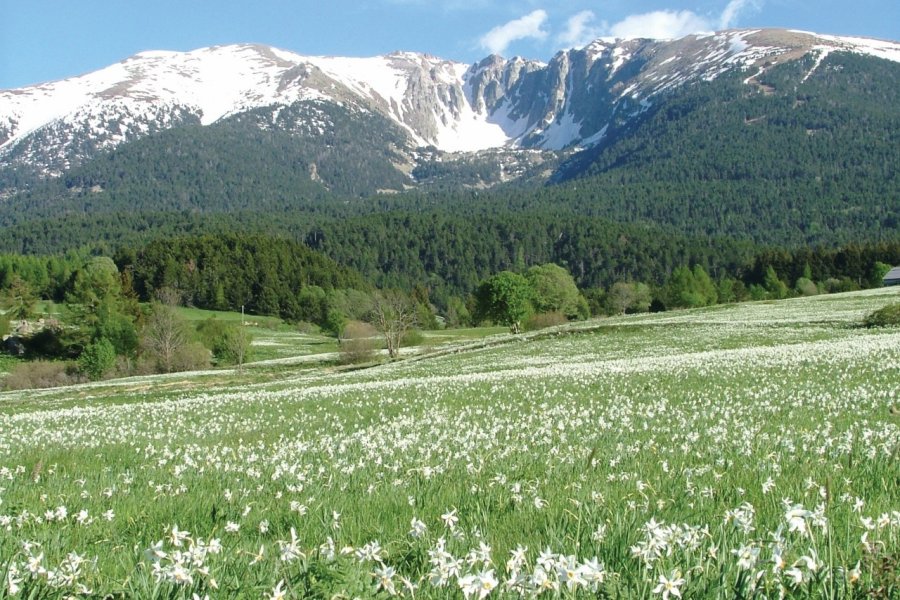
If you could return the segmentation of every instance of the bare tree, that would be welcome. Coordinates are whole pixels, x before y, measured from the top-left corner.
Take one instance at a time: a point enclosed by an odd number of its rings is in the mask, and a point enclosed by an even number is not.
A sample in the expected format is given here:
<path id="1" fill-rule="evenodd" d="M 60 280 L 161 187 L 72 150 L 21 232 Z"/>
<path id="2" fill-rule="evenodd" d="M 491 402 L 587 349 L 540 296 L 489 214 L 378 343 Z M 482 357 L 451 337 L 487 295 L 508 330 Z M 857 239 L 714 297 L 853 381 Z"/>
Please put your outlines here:
<path id="1" fill-rule="evenodd" d="M 174 307 L 166 304 L 154 303 L 152 309 L 151 314 L 144 328 L 142 343 L 143 348 L 155 361 L 159 370 L 167 373 L 173 371 L 178 353 L 188 342 L 188 338 L 185 323 L 177 313 Z"/>
<path id="2" fill-rule="evenodd" d="M 156 301 L 164 305 L 173 307 L 182 305 L 183 293 L 176 288 L 166 286 L 155 290 L 154 297 Z"/>
<path id="3" fill-rule="evenodd" d="M 239 372 L 242 372 L 244 363 L 250 350 L 252 339 L 251 333 L 247 330 L 246 325 L 242 323 L 227 338 L 226 342 L 228 351 L 233 358 L 238 368 Z"/>
<path id="4" fill-rule="evenodd" d="M 372 307 L 369 320 L 378 332 L 384 337 L 389 357 L 396 358 L 399 354 L 400 344 L 404 334 L 417 324 L 417 313 L 416 306 L 408 296 L 398 290 L 386 290 L 384 291 L 376 291 L 372 299 Z"/>

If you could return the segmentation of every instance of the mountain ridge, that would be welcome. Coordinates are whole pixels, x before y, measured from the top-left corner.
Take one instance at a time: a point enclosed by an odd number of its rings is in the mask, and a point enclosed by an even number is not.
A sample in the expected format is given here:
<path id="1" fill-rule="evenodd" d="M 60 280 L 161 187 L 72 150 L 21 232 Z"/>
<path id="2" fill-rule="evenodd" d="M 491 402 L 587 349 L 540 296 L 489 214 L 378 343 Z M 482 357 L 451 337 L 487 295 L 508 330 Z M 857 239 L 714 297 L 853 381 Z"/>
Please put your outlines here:
<path id="1" fill-rule="evenodd" d="M 694 81 L 709 81 L 735 69 L 746 72 L 745 84 L 765 93 L 757 84 L 759 76 L 771 67 L 815 53 L 816 59 L 808 78 L 832 51 L 849 51 L 900 62 L 900 43 L 777 29 L 750 29 L 687 36 L 673 41 L 598 39 L 581 48 L 558 52 L 549 62 L 489 56 L 471 66 L 421 53 L 401 52 L 366 58 L 306 56 L 259 44 L 216 46 L 186 52 L 146 51 L 91 74 L 0 92 L 0 166 L 29 166 L 48 176 L 60 175 L 70 167 L 121 144 L 184 124 L 210 125 L 228 117 L 265 106 L 285 106 L 304 101 L 324 101 L 382 114 L 404 130 L 408 138 L 399 150 L 412 165 L 416 149 L 432 146 L 443 152 L 471 152 L 495 148 L 531 148 L 556 151 L 586 148 L 602 142 L 610 126 L 645 112 L 659 95 Z"/>

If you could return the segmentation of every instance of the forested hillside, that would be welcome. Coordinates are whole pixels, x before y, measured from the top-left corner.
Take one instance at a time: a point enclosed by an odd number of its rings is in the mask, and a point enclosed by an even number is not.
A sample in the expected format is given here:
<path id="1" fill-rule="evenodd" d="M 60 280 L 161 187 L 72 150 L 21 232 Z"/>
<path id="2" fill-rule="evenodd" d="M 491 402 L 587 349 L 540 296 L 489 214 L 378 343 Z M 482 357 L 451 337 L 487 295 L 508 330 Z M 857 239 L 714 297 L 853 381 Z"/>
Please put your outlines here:
<path id="1" fill-rule="evenodd" d="M 570 155 L 531 151 L 446 155 L 434 148 L 411 150 L 398 126 L 384 117 L 348 106 L 306 101 L 287 107 L 255 108 L 210 126 L 190 125 L 158 133 L 119 147 L 56 178 L 39 182 L 9 170 L 7 184 L 26 188 L 0 202 L 0 251 L 49 255 L 79 248 L 112 256 L 122 245 L 134 249 L 158 239 L 199 235 L 264 234 L 304 243 L 380 287 L 426 285 L 438 304 L 469 294 L 484 277 L 503 270 L 553 262 L 567 268 L 582 288 L 606 287 L 619 280 L 662 284 L 679 265 L 700 265 L 715 278 L 747 274 L 757 256 L 793 256 L 807 249 L 817 257 L 852 243 L 871 249 L 884 242 L 888 250 L 871 252 L 857 267 L 814 267 L 818 279 L 838 274 L 861 282 L 873 260 L 895 264 L 890 244 L 900 239 L 900 111 L 900 64 L 836 50 L 817 64 L 812 56 L 768 68 L 760 74 L 737 71 L 657 95 L 640 115 L 616 120 L 599 146 Z M 778 274 L 793 282 L 806 263 L 791 260 L 791 267 L 780 265 Z"/>
<path id="2" fill-rule="evenodd" d="M 395 168 L 409 157 L 397 126 L 374 114 L 348 114 L 352 109 L 305 101 L 281 110 L 270 108 L 249 111 L 210 127 L 188 126 L 163 132 L 124 146 L 67 173 L 62 179 L 33 184 L 0 204 L 0 221 L 9 239 L 4 248 L 39 252 L 59 250 L 61 246 L 33 229 L 62 229 L 52 236 L 70 243 L 97 240 L 97 230 L 59 227 L 59 219 L 104 213 L 127 213 L 128 226 L 117 216 L 98 217 L 121 222 L 121 227 L 104 227 L 101 235 L 114 238 L 133 228 L 134 214 L 176 211 L 288 214 L 313 210 L 339 214 L 348 206 L 356 215 L 385 209 L 416 211 L 422 202 L 418 197 L 380 198 L 375 193 L 428 182 L 429 204 L 460 214 L 468 196 L 454 191 L 465 183 L 494 186 L 480 192 L 477 202 L 489 206 L 558 210 L 625 223 L 661 223 L 686 236 L 727 236 L 765 245 L 838 244 L 861 239 L 890 239 L 900 232 L 900 183 L 894 167 L 900 163 L 900 68 L 896 63 L 835 51 L 816 66 L 809 57 L 772 68 L 754 80 L 742 71 L 678 89 L 655 101 L 640 118 L 623 120 L 620 126 L 611 128 L 603 144 L 573 156 L 553 173 L 554 162 L 536 153 L 507 159 L 502 153 L 449 160 L 424 152 L 412 179 Z M 525 175 L 530 184 L 500 183 L 514 174 Z M 543 169 L 550 180 L 542 186 L 534 179 Z M 137 230 L 153 230 L 151 216 Z"/>
<path id="3" fill-rule="evenodd" d="M 612 220 L 668 223 L 687 235 L 724 235 L 779 245 L 834 244 L 863 239 L 893 239 L 900 235 L 900 116 L 900 69 L 896 64 L 846 53 L 832 53 L 816 67 L 810 58 L 778 66 L 745 85 L 746 73 L 734 73 L 709 84 L 690 86 L 673 95 L 636 124 L 610 133 L 610 142 L 574 158 L 555 179 L 577 179 L 559 195 Z"/>
<path id="4" fill-rule="evenodd" d="M 314 286 L 324 291 L 339 289 L 367 290 L 370 286 L 356 271 L 338 265 L 328 258 L 300 243 L 270 236 L 225 234 L 184 237 L 158 240 L 140 247 L 123 247 L 116 253 L 116 263 L 121 271 L 130 273 L 134 290 L 142 300 L 149 301 L 159 289 L 168 288 L 179 290 L 185 303 L 210 309 L 239 311 L 243 309 L 256 314 L 280 315 L 292 320 L 315 320 L 305 313 L 298 294 L 305 288 Z"/>
<path id="5" fill-rule="evenodd" d="M 294 214 L 233 213 L 229 214 L 158 213 L 149 215 L 114 213 L 21 225 L 25 246 L 2 246 L 3 251 L 51 253 L 68 244 L 78 245 L 85 231 L 96 231 L 95 250 L 111 255 L 122 245 L 134 247 L 162 237 L 202 234 L 226 235 L 231 232 L 256 232 L 300 241 L 343 265 L 351 267 L 379 286 L 410 288 L 417 283 L 428 285 L 438 297 L 468 294 L 484 276 L 505 269 L 552 262 L 568 267 L 581 286 L 607 285 L 618 279 L 661 281 L 680 264 L 702 264 L 714 273 L 732 272 L 752 257 L 753 245 L 725 240 L 694 240 L 658 227 L 614 223 L 604 219 L 584 216 L 554 206 L 502 208 L 495 203 L 481 204 L 474 195 L 451 208 L 421 205 L 399 209 L 390 205 L 377 212 L 356 212 L 346 206 L 338 215 L 320 208 Z"/>
<path id="6" fill-rule="evenodd" d="M 19 186 L 29 183 L 29 191 L 11 199 L 0 208 L 0 225 L 10 225 L 29 219 L 54 217 L 64 213 L 99 212 L 126 209 L 142 211 L 179 211 L 290 210 L 298 199 L 369 195 L 380 189 L 400 190 L 409 179 L 394 166 L 407 160 L 397 151 L 405 142 L 396 125 L 379 116 L 347 107 L 309 101 L 286 107 L 268 107 L 242 113 L 207 128 L 198 123 L 167 130 L 122 146 L 69 171 L 59 180 L 37 181 L 19 176 Z"/>

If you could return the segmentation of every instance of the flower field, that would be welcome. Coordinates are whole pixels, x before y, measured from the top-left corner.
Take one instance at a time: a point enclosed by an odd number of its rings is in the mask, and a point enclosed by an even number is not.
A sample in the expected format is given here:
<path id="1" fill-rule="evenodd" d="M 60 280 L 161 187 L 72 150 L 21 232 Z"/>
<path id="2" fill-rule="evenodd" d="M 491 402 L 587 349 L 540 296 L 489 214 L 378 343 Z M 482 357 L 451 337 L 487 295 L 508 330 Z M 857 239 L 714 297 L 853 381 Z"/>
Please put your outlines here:
<path id="1" fill-rule="evenodd" d="M 316 370 L 286 380 L 155 391 L 152 385 L 86 386 L 34 395 L 24 391 L 0 396 L 0 598 L 112 597 L 119 598 L 362 598 L 398 596 L 424 598 L 610 597 L 615 598 L 797 598 L 900 597 L 900 330 L 857 328 L 864 314 L 899 299 L 896 289 L 592 321 L 533 337 L 505 338 L 355 372 Z"/>

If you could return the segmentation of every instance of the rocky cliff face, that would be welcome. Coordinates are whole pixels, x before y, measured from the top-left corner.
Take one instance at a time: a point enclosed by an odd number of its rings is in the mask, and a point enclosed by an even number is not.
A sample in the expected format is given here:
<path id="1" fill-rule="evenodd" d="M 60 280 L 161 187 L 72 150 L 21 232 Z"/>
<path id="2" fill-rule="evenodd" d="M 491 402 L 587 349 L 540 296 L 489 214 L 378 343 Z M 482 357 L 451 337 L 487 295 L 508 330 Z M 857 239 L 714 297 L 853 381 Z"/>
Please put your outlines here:
<path id="1" fill-rule="evenodd" d="M 147 52 L 85 76 L 0 93 L 0 166 L 28 167 L 52 176 L 104 150 L 166 129 L 192 123 L 206 125 L 257 107 L 287 105 L 308 100 L 330 102 L 384 115 L 402 128 L 408 136 L 408 148 L 433 146 L 442 151 L 476 151 L 492 148 L 535 148 L 555 151 L 600 143 L 610 126 L 630 120 L 663 99 L 667 91 L 736 70 L 746 73 L 745 84 L 754 89 L 757 75 L 779 63 L 814 55 L 813 71 L 829 52 L 850 51 L 900 62 L 900 44 L 781 30 L 735 30 L 671 41 L 629 40 L 598 40 L 585 47 L 558 53 L 548 64 L 516 58 L 489 57 L 471 66 L 411 52 L 368 58 L 307 57 L 269 47 L 247 45 L 206 48 L 187 53 Z"/>

